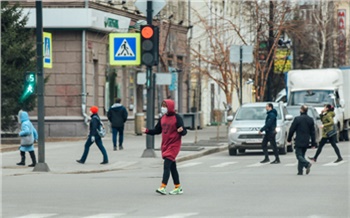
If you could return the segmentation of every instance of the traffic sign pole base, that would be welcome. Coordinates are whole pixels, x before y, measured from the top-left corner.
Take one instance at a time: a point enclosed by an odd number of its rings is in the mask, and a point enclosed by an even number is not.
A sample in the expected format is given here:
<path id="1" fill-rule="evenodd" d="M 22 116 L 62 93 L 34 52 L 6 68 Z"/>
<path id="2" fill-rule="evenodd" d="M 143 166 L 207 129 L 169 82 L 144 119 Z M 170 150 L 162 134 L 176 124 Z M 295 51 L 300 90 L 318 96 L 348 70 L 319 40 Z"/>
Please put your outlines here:
<path id="1" fill-rule="evenodd" d="M 49 172 L 50 170 L 47 164 L 45 163 L 37 163 L 34 168 L 33 171 L 36 172 Z"/>
<path id="2" fill-rule="evenodd" d="M 146 148 L 143 153 L 141 157 L 143 158 L 148 157 L 154 157 L 152 158 L 156 157 L 156 154 L 154 150 L 152 149 L 150 149 Z"/>

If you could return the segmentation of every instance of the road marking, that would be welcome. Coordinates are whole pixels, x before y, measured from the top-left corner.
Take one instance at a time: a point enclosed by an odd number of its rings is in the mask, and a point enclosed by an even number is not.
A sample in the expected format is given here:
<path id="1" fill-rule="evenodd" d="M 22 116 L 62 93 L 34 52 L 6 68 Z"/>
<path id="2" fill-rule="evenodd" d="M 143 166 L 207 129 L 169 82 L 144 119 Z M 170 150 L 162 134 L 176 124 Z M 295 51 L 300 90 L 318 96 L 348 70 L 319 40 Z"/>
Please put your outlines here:
<path id="1" fill-rule="evenodd" d="M 193 162 L 189 163 L 183 164 L 179 166 L 178 167 L 178 168 L 182 168 L 194 166 L 201 164 L 203 163 L 201 162 Z"/>
<path id="2" fill-rule="evenodd" d="M 87 216 L 84 218 L 112 218 L 119 217 L 125 215 L 125 213 L 105 213 L 103 214 L 96 214 L 91 216 Z"/>
<path id="3" fill-rule="evenodd" d="M 246 166 L 249 167 L 259 167 L 264 165 L 271 164 L 269 162 L 267 163 L 258 163 L 260 162 L 254 164 L 248 165 Z"/>
<path id="4" fill-rule="evenodd" d="M 54 216 L 58 214 L 54 213 L 51 213 L 49 214 L 29 214 L 24 216 L 16 217 L 19 218 L 44 218 Z"/>
<path id="5" fill-rule="evenodd" d="M 342 161 L 337 163 L 332 162 L 325 164 L 322 165 L 324 166 L 337 166 L 342 164 L 348 161 Z"/>
<path id="6" fill-rule="evenodd" d="M 293 163 L 286 164 L 283 166 L 295 166 L 299 163 L 297 162 Z"/>
<path id="7" fill-rule="evenodd" d="M 182 218 L 192 216 L 198 215 L 200 213 L 181 213 L 177 214 L 173 214 L 168 216 L 163 216 L 159 218 Z"/>
<path id="8" fill-rule="evenodd" d="M 213 168 L 220 167 L 224 167 L 232 164 L 236 164 L 238 162 L 224 162 L 216 165 L 210 166 Z"/>

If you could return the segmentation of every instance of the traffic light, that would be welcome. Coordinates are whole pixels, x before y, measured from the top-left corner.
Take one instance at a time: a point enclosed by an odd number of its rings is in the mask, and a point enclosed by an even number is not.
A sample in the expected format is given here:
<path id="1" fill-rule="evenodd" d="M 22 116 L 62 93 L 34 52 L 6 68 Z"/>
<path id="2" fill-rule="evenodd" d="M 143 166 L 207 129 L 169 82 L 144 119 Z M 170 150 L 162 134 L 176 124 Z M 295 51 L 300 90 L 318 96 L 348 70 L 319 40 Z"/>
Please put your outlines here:
<path id="1" fill-rule="evenodd" d="M 20 98 L 20 102 L 22 102 L 26 100 L 30 95 L 34 93 L 36 84 L 36 81 L 35 72 L 26 72 L 25 74 L 24 89 L 22 94 Z"/>
<path id="2" fill-rule="evenodd" d="M 155 65 L 158 65 L 159 59 L 159 27 L 152 25 L 143 25 L 145 26 L 141 26 L 141 63 L 149 67 L 151 67 Z"/>

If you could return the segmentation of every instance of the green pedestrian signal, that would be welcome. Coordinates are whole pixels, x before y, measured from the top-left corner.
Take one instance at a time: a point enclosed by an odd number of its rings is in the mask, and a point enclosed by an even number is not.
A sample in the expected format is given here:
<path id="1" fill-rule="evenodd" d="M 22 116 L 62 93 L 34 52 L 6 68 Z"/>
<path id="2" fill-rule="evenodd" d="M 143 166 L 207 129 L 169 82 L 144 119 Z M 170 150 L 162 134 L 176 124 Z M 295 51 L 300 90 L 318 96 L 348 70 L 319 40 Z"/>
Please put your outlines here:
<path id="1" fill-rule="evenodd" d="M 36 79 L 35 72 L 26 72 L 25 77 L 24 85 L 24 89 L 22 94 L 20 98 L 20 102 L 24 102 L 30 95 L 34 93 L 36 84 Z"/>

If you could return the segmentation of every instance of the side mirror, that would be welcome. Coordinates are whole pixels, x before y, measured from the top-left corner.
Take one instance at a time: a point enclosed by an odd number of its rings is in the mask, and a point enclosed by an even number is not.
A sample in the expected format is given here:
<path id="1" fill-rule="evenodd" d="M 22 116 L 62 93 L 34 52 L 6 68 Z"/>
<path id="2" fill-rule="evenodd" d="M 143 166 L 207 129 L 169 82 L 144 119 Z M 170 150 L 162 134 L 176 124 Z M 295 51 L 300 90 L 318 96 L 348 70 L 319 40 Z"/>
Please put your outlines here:
<path id="1" fill-rule="evenodd" d="M 340 99 L 340 104 L 343 109 L 345 106 L 345 100 L 344 99 Z"/>
<path id="2" fill-rule="evenodd" d="M 287 114 L 285 117 L 286 120 L 291 121 L 293 119 L 293 115 Z"/>
<path id="3" fill-rule="evenodd" d="M 234 115 L 229 115 L 227 118 L 228 123 L 229 122 L 232 122 L 234 117 L 232 116 Z"/>

